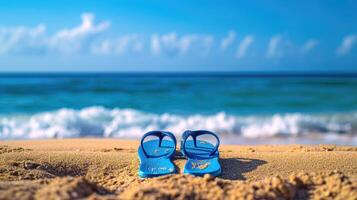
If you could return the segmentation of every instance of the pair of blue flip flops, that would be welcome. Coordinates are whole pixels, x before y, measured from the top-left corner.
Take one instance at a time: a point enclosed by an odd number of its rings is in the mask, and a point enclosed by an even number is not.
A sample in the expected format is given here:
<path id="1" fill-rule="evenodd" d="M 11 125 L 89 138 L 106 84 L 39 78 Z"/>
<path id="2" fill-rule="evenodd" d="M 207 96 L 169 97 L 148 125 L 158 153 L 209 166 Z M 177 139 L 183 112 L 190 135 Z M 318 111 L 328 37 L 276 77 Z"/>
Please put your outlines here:
<path id="1" fill-rule="evenodd" d="M 220 175 L 221 171 L 221 167 L 218 160 L 219 156 L 218 148 L 220 143 L 218 136 L 212 132 L 204 130 L 198 130 L 194 131 L 185 131 L 182 136 L 181 145 L 181 153 L 188 159 L 184 167 L 184 174 L 190 174 L 199 176 L 203 176 L 205 174 L 210 174 L 214 176 Z M 171 132 L 163 131 L 152 131 L 147 133 L 142 137 L 138 152 L 140 161 L 139 176 L 143 178 L 153 177 L 176 173 L 176 169 L 171 159 L 174 157 L 176 150 L 176 138 Z M 214 145 L 208 141 L 202 140 L 198 140 L 197 137 L 202 135 L 209 135 L 214 137 L 217 141 L 215 145 Z M 145 141 L 150 135 L 153 139 Z M 191 141 L 187 139 L 192 138 Z"/>

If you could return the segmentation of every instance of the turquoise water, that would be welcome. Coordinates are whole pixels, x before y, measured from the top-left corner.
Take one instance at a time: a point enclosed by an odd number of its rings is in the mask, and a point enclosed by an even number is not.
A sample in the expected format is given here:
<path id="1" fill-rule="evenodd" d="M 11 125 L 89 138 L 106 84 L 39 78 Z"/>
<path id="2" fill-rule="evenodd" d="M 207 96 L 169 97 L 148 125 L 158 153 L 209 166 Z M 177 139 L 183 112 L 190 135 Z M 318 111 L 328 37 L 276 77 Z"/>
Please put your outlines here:
<path id="1" fill-rule="evenodd" d="M 140 133 L 150 129 L 164 129 L 171 128 L 179 131 L 186 128 L 195 128 L 195 123 L 200 128 L 213 129 L 220 132 L 247 138 L 251 137 L 256 138 L 286 135 L 297 137 L 311 133 L 355 136 L 357 120 L 357 76 L 349 75 L 312 75 L 306 76 L 302 75 L 276 74 L 271 75 L 251 74 L 247 75 L 235 74 L 197 74 L 19 74 L 0 74 L 0 138 L 10 139 L 15 138 L 70 137 L 96 136 L 101 137 L 139 137 Z"/>
<path id="2" fill-rule="evenodd" d="M 23 113 L 32 113 L 67 108 L 79 109 L 95 105 L 99 105 L 109 108 L 129 108 L 156 113 L 163 113 L 167 112 L 181 114 L 190 114 L 195 113 L 210 114 L 222 111 L 233 114 L 266 114 L 296 112 L 311 113 L 348 112 L 357 110 L 357 77 L 288 77 L 255 77 L 200 75 L 167 76 L 163 75 L 103 75 L 99 76 L 89 75 L 49 75 L 0 77 L 0 114 Z"/>

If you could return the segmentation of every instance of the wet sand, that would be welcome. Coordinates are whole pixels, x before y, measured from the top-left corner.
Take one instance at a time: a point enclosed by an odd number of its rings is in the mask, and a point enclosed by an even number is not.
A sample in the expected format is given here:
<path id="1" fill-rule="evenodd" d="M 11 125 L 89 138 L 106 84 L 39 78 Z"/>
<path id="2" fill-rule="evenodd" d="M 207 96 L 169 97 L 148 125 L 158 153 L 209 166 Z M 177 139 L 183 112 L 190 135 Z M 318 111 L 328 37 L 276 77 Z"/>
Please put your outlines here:
<path id="1" fill-rule="evenodd" d="M 62 140 L 10 141 L 0 142 L 0 199 L 123 199 L 284 199 L 357 199 L 357 147 L 326 145 L 303 146 L 297 145 L 220 146 L 222 175 L 216 178 L 207 175 L 203 177 L 197 177 L 181 174 L 185 160 L 182 156 L 174 160 L 179 174 L 141 180 L 137 175 L 139 162 L 136 153 L 138 145 L 137 141 L 106 139 L 66 139 Z"/>

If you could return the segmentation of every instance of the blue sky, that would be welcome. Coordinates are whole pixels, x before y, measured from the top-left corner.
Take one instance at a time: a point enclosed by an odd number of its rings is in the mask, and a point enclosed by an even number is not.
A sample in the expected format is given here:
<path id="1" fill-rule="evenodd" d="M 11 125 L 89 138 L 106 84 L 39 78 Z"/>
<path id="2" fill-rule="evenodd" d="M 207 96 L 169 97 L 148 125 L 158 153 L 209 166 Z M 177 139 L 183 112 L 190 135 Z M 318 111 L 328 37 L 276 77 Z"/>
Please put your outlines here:
<path id="1" fill-rule="evenodd" d="M 210 0 L 198 1 L 170 1 L 140 0 L 116 1 L 60 0 L 56 1 L 24 0 L 9 0 L 1 2 L 0 11 L 0 71 L 218 71 L 227 71 L 316 70 L 357 70 L 357 2 L 352 0 L 339 1 L 335 0 L 293 1 L 281 0 L 253 1 L 216 1 Z"/>

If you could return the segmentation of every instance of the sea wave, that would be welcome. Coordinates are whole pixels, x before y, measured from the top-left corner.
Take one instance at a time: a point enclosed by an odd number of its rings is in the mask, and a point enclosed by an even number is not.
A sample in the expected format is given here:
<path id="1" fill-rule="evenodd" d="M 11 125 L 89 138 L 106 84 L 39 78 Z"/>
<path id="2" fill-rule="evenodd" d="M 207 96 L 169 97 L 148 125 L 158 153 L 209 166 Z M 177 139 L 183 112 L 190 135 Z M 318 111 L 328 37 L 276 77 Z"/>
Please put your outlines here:
<path id="1" fill-rule="evenodd" d="M 238 135 L 244 138 L 264 138 L 285 136 L 292 137 L 304 136 L 312 133 L 317 134 L 350 135 L 357 136 L 357 112 L 345 113 L 323 114 L 310 115 L 297 113 L 279 114 L 260 116 L 245 116 L 233 115 L 222 112 L 210 115 L 204 115 L 196 114 L 187 116 L 167 113 L 161 114 L 148 113 L 131 109 L 109 109 L 99 106 L 94 106 L 78 110 L 63 108 L 55 111 L 38 113 L 30 115 L 28 114 L 12 116 L 0 116 L 0 139 L 31 139 L 54 138 L 97 137 L 132 138 L 134 139 L 139 138 L 146 132 L 152 130 L 167 130 L 171 131 L 179 136 L 184 131 L 188 129 L 206 129 L 214 131 L 223 136 L 226 135 L 234 136 Z"/>

